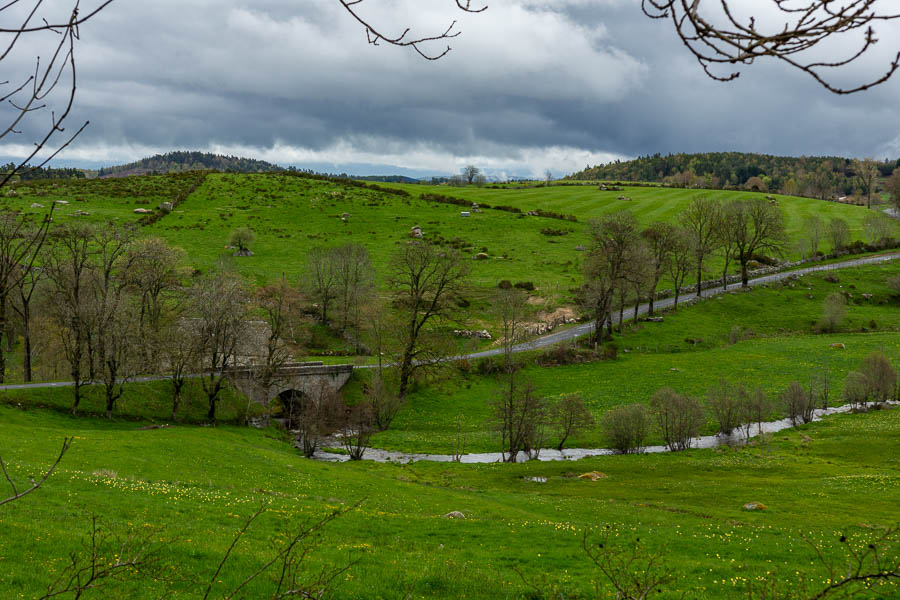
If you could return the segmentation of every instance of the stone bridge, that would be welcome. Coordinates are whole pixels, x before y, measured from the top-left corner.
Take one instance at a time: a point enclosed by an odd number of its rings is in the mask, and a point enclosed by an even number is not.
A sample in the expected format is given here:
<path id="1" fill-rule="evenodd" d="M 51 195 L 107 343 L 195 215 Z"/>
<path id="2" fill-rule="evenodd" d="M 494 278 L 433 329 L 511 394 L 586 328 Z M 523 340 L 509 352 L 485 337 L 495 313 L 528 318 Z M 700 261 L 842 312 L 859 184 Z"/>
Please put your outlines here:
<path id="1" fill-rule="evenodd" d="M 261 366 L 242 366 L 228 369 L 226 376 L 235 388 L 256 403 L 267 404 L 276 398 L 289 402 L 304 398 L 317 398 L 323 390 L 337 393 L 347 383 L 353 371 L 353 365 L 325 365 L 321 362 L 289 363 L 279 368 L 273 380 L 275 384 L 267 390 L 260 385 L 258 377 Z"/>

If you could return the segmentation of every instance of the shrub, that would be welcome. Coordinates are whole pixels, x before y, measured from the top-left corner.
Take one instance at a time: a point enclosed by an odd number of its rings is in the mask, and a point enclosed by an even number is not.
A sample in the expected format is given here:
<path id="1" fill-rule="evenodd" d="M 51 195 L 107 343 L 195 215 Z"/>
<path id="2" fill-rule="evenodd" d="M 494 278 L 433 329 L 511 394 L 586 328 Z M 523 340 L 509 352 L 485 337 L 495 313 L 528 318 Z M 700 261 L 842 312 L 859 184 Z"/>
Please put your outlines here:
<path id="1" fill-rule="evenodd" d="M 650 403 L 651 409 L 656 418 L 659 429 L 668 448 L 672 451 L 680 451 L 690 448 L 692 438 L 697 437 L 705 420 L 703 409 L 700 403 L 695 399 L 678 394 L 670 388 L 662 388 L 653 394 Z"/>
<path id="2" fill-rule="evenodd" d="M 868 400 L 875 402 L 884 402 L 890 400 L 895 393 L 897 381 L 897 371 L 893 368 L 889 359 L 883 353 L 875 351 L 865 358 L 859 370 L 859 372 L 865 377 Z"/>
<path id="3" fill-rule="evenodd" d="M 585 405 L 582 397 L 578 394 L 568 394 L 556 401 L 551 410 L 551 420 L 558 439 L 557 449 L 561 451 L 568 438 L 594 425 L 595 421 L 592 414 Z"/>
<path id="4" fill-rule="evenodd" d="M 741 423 L 742 412 L 741 400 L 747 396 L 734 388 L 723 378 L 715 389 L 708 392 L 707 402 L 719 426 L 719 433 L 726 436 L 731 434 L 733 430 L 739 427 Z"/>
<path id="5" fill-rule="evenodd" d="M 867 381 L 865 375 L 857 371 L 851 371 L 845 379 L 842 395 L 843 400 L 849 404 L 853 410 L 865 407 L 869 397 Z"/>
<path id="6" fill-rule="evenodd" d="M 610 448 L 621 454 L 636 453 L 642 453 L 646 446 L 645 441 L 648 436 L 650 425 L 650 416 L 647 407 L 642 404 L 633 404 L 618 407 L 607 412 L 601 420 L 601 427 L 605 438 Z"/>
<path id="7" fill-rule="evenodd" d="M 832 292 L 826 298 L 823 305 L 823 312 L 818 325 L 819 331 L 828 333 L 833 332 L 842 324 L 846 317 L 846 300 L 842 294 L 837 292 Z"/>
<path id="8" fill-rule="evenodd" d="M 513 287 L 512 283 L 508 280 L 501 280 L 498 284 L 498 288 L 503 289 L 510 289 Z"/>
<path id="9" fill-rule="evenodd" d="M 731 345 L 738 343 L 742 338 L 742 328 L 738 325 L 734 325 L 731 329 L 728 336 L 728 340 Z"/>
<path id="10" fill-rule="evenodd" d="M 528 291 L 532 291 L 536 289 L 532 281 L 523 281 L 522 282 L 518 282 L 514 284 L 514 288 L 522 289 Z"/>
<path id="11" fill-rule="evenodd" d="M 788 386 L 781 394 L 781 399 L 783 410 L 793 425 L 797 425 L 801 423 L 808 423 L 812 421 L 815 404 L 814 396 L 810 393 L 797 381 L 793 381 Z"/>

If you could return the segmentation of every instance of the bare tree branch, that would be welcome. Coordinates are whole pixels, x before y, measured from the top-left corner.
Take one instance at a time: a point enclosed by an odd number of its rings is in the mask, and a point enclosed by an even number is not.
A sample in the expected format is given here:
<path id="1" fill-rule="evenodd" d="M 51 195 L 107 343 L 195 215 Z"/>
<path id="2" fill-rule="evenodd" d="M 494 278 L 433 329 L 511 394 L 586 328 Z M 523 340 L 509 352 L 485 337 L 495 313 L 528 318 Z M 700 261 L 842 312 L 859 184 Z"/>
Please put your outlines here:
<path id="1" fill-rule="evenodd" d="M 843 87 L 833 83 L 832 76 L 837 70 L 850 65 L 869 52 L 878 41 L 873 26 L 879 23 L 900 18 L 900 13 L 883 12 L 890 3 L 883 0 L 850 0 L 839 5 L 831 0 L 768 0 L 767 7 L 776 8 L 785 20 L 783 27 L 765 31 L 758 25 L 756 16 L 738 17 L 728 0 L 642 0 L 642 10 L 649 18 L 670 20 L 683 43 L 697 60 L 709 77 L 718 81 L 732 81 L 741 74 L 738 70 L 722 76 L 713 70 L 719 65 L 751 65 L 756 58 L 771 57 L 782 61 L 808 74 L 829 91 L 838 94 L 850 94 L 868 89 L 887 81 L 900 67 L 900 51 L 895 55 L 882 75 L 872 80 L 854 87 Z M 854 49 L 833 60 L 816 60 L 814 50 L 827 40 L 844 39 L 861 33 Z"/>
<path id="2" fill-rule="evenodd" d="M 52 474 L 61 461 L 63 457 L 70 448 L 73 438 L 64 438 L 63 444 L 59 454 L 55 461 L 51 466 L 38 481 L 30 479 L 31 487 L 20 491 L 11 476 L 7 468 L 6 464 L 0 455 L 0 464 L 5 478 L 12 490 L 12 495 L 0 501 L 0 506 L 19 499 L 38 489 Z"/>
<path id="3" fill-rule="evenodd" d="M 406 28 L 398 35 L 391 35 L 383 33 L 381 29 L 377 28 L 368 20 L 359 14 L 358 8 L 365 0 L 338 0 L 351 16 L 365 28 L 368 44 L 377 45 L 382 41 L 388 44 L 403 47 L 411 48 L 426 60 L 433 61 L 442 58 L 452 50 L 448 44 L 444 50 L 436 53 L 429 52 L 426 48 L 430 43 L 440 42 L 454 38 L 460 35 L 461 31 L 454 31 L 457 22 L 453 21 L 442 33 L 427 36 L 415 37 L 407 37 L 410 32 L 410 28 Z M 457 7 L 465 13 L 480 13 L 487 9 L 486 5 L 477 8 L 473 8 L 470 0 L 455 0 Z"/>

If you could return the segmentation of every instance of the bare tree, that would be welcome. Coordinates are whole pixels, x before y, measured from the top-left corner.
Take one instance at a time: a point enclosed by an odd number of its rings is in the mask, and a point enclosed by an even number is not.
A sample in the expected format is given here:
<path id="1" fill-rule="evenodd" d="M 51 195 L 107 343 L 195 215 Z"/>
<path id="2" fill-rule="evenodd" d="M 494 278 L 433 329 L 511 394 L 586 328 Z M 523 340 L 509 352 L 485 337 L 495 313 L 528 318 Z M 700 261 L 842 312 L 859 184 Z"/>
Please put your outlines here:
<path id="1" fill-rule="evenodd" d="M 876 161 L 871 158 L 865 158 L 864 160 L 854 159 L 853 164 L 854 175 L 858 185 L 866 197 L 866 205 L 871 210 L 872 198 L 878 180 L 879 172 Z"/>
<path id="2" fill-rule="evenodd" d="M 202 369 L 200 380 L 208 401 L 208 420 L 215 422 L 219 394 L 225 385 L 227 368 L 235 365 L 238 347 L 246 331 L 246 318 L 250 298 L 245 281 L 238 274 L 223 270 L 219 270 L 206 276 L 192 288 L 193 319 L 186 325 L 192 329 L 191 333 L 198 362 Z"/>
<path id="3" fill-rule="evenodd" d="M 690 202 L 687 208 L 679 215 L 682 226 L 686 229 L 689 235 L 697 277 L 697 295 L 700 296 L 702 291 L 702 270 L 704 261 L 717 249 L 719 241 L 719 231 L 722 220 L 722 210 L 720 201 L 704 196 L 695 196 Z"/>
<path id="4" fill-rule="evenodd" d="M 603 416 L 601 422 L 601 428 L 607 442 L 612 449 L 621 454 L 636 453 L 642 453 L 646 446 L 646 440 L 651 430 L 651 416 L 645 404 L 636 403 L 617 407 L 606 412 Z"/>
<path id="5" fill-rule="evenodd" d="M 341 314 L 341 330 L 351 334 L 355 349 L 359 353 L 362 309 L 371 300 L 375 290 L 375 272 L 366 248 L 359 244 L 352 243 L 338 247 L 334 250 L 335 254 L 335 267 L 337 283 L 337 299 Z"/>
<path id="6" fill-rule="evenodd" d="M 640 233 L 649 247 L 650 264 L 649 299 L 648 316 L 654 316 L 654 303 L 660 279 L 670 265 L 672 251 L 677 241 L 677 229 L 675 225 L 665 222 L 654 222 Z"/>
<path id="7" fill-rule="evenodd" d="M 526 381 L 501 388 L 492 402 L 492 407 L 495 429 L 499 435 L 501 444 L 501 453 L 504 462 L 515 463 L 520 452 L 532 453 L 541 449 L 548 418 L 546 400 L 538 392 L 533 383 Z"/>
<path id="8" fill-rule="evenodd" d="M 346 409 L 343 420 L 341 438 L 342 444 L 352 460 L 361 460 L 369 447 L 372 434 L 374 433 L 372 407 L 369 403 L 364 401 Z"/>
<path id="9" fill-rule="evenodd" d="M 595 422 L 594 418 L 580 394 L 567 394 L 555 400 L 550 409 L 550 418 L 555 430 L 556 438 L 558 439 L 557 450 L 561 451 L 569 438 L 593 426 Z"/>
<path id="10" fill-rule="evenodd" d="M 650 401 L 651 409 L 656 418 L 659 429 L 668 448 L 672 451 L 680 451 L 690 448 L 692 439 L 698 436 L 701 428 L 706 421 L 702 407 L 698 401 L 690 397 L 681 395 L 668 388 L 662 388 L 654 393 Z"/>
<path id="11" fill-rule="evenodd" d="M 80 402 L 82 385 L 93 379 L 94 360 L 90 345 L 91 331 L 91 317 L 88 290 L 93 257 L 92 239 L 95 230 L 91 225 L 74 224 L 55 228 L 51 233 L 51 242 L 45 265 L 51 285 L 49 306 L 60 333 L 64 355 L 69 365 L 71 378 L 73 382 L 73 398 L 72 413 L 76 412 Z"/>
<path id="12" fill-rule="evenodd" d="M 478 176 L 481 175 L 481 170 L 477 167 L 473 165 L 467 165 L 461 169 L 461 174 L 466 183 L 470 185 L 473 184 Z"/>
<path id="13" fill-rule="evenodd" d="M 175 300 L 175 293 L 181 286 L 182 268 L 186 260 L 186 253 L 181 249 L 170 246 L 167 241 L 157 237 L 137 239 L 129 249 L 129 267 L 125 275 L 128 283 L 140 297 L 140 328 L 143 336 L 153 336 L 159 332 L 161 321 L 166 310 Z"/>
<path id="14" fill-rule="evenodd" d="M 894 169 L 891 175 L 885 183 L 885 189 L 891 196 L 891 200 L 894 206 L 895 211 L 898 211 L 897 215 L 900 216 L 900 167 Z"/>
<path id="15" fill-rule="evenodd" d="M 828 237 L 834 253 L 840 252 L 846 248 L 850 241 L 850 231 L 849 226 L 846 221 L 840 218 L 834 218 L 829 221 L 828 228 Z"/>
<path id="16" fill-rule="evenodd" d="M 820 216 L 813 214 L 805 217 L 803 223 L 809 250 L 810 256 L 814 257 L 818 254 L 820 243 L 826 232 L 826 226 L 824 221 Z"/>
<path id="17" fill-rule="evenodd" d="M 309 292 L 313 299 L 317 302 L 320 313 L 320 321 L 323 325 L 327 325 L 328 319 L 328 307 L 337 296 L 338 286 L 338 278 L 336 256 L 334 249 L 322 247 L 314 247 L 307 253 L 306 276 L 306 281 L 309 288 Z"/>
<path id="18" fill-rule="evenodd" d="M 690 239 L 690 235 L 688 231 L 681 227 L 677 227 L 670 251 L 670 259 L 667 264 L 668 268 L 668 273 L 673 282 L 674 288 L 674 308 L 677 309 L 680 292 L 692 266 L 692 258 L 693 254 Z"/>
<path id="19" fill-rule="evenodd" d="M 95 258 L 90 264 L 86 290 L 88 294 L 88 310 L 91 317 L 89 327 L 89 356 L 98 363 L 92 370 L 99 378 L 104 388 L 107 418 L 111 417 L 115 402 L 122 396 L 126 381 L 134 374 L 136 349 L 139 332 L 136 312 L 126 296 L 128 281 L 125 274 L 129 272 L 133 257 L 128 251 L 133 238 L 132 232 L 110 224 L 96 229 L 91 241 Z"/>
<path id="20" fill-rule="evenodd" d="M 875 246 L 882 247 L 886 246 L 891 238 L 896 228 L 896 221 L 882 212 L 871 212 L 866 214 L 864 221 L 864 228 L 871 244 Z"/>
<path id="21" fill-rule="evenodd" d="M 45 240 L 52 217 L 53 208 L 36 225 L 27 216 L 7 210 L 0 211 L 0 347 L 3 342 L 3 337 L 8 331 L 8 316 L 11 309 L 11 296 L 16 289 L 23 285 L 24 281 L 31 273 Z M 5 380 L 6 365 L 4 353 L 0 351 L 0 384 Z"/>
<path id="22" fill-rule="evenodd" d="M 898 379 L 898 371 L 892 367 L 890 359 L 882 352 L 875 351 L 868 355 L 864 360 L 858 371 L 866 378 L 867 400 L 878 403 L 891 400 L 895 392 Z"/>
<path id="23" fill-rule="evenodd" d="M 828 295 L 823 303 L 823 310 L 822 315 L 818 323 L 818 329 L 823 332 L 828 333 L 834 332 L 843 322 L 846 317 L 846 300 L 842 293 L 837 292 L 833 292 Z"/>
<path id="24" fill-rule="evenodd" d="M 734 254 L 740 265 L 742 286 L 747 288 L 749 284 L 748 264 L 758 251 L 773 251 L 781 254 L 786 239 L 784 215 L 780 208 L 761 198 L 750 198 L 731 201 L 725 206 L 722 221 L 722 228 L 733 245 Z"/>
<path id="25" fill-rule="evenodd" d="M 878 23 L 900 17 L 900 13 L 888 12 L 887 3 L 876 0 L 854 0 L 834 7 L 830 0 L 810 0 L 800 3 L 789 3 L 779 0 L 765 3 L 769 12 L 777 11 L 777 15 L 770 19 L 747 14 L 729 0 L 721 0 L 703 3 L 684 0 L 642 0 L 642 8 L 647 16 L 657 19 L 669 19 L 683 43 L 698 61 L 709 77 L 719 81 L 731 81 L 739 76 L 739 71 L 718 75 L 712 70 L 719 66 L 749 65 L 759 58 L 768 57 L 778 59 L 809 75 L 829 91 L 839 94 L 848 94 L 868 89 L 889 79 L 900 65 L 900 52 L 891 60 L 886 73 L 856 87 L 842 88 L 831 83 L 832 73 L 853 64 L 878 42 L 874 28 Z M 818 48 L 829 41 L 846 38 L 860 32 L 863 39 L 857 47 L 848 49 L 844 56 L 823 60 Z"/>
<path id="26" fill-rule="evenodd" d="M 591 312 L 594 319 L 593 337 L 596 344 L 602 336 L 605 323 L 612 330 L 612 311 L 615 294 L 622 288 L 632 247 L 640 237 L 636 219 L 629 210 L 609 214 L 590 222 L 588 232 L 591 241 L 587 256 L 584 262 L 585 284 L 583 292 L 583 302 Z"/>
<path id="27" fill-rule="evenodd" d="M 499 320 L 501 326 L 499 341 L 503 350 L 504 366 L 507 373 L 512 373 L 515 369 L 513 356 L 515 346 L 525 339 L 526 332 L 524 326 L 529 313 L 528 294 L 523 290 L 516 288 L 503 289 L 499 287 L 494 294 L 492 301 L 492 310 Z"/>
<path id="28" fill-rule="evenodd" d="M 281 382 L 279 373 L 282 368 L 293 361 L 298 349 L 294 342 L 298 337 L 293 333 L 300 328 L 301 296 L 295 288 L 282 279 L 254 290 L 252 300 L 255 307 L 261 315 L 266 326 L 263 341 L 262 359 L 253 373 L 254 386 L 265 400 L 265 415 L 267 422 L 270 414 L 269 401 L 273 388 Z"/>
<path id="29" fill-rule="evenodd" d="M 747 396 L 743 391 L 738 389 L 724 378 L 719 381 L 718 385 L 709 391 L 707 395 L 707 402 L 719 426 L 719 434 L 726 436 L 730 435 L 732 431 L 740 426 L 743 413 L 742 402 Z"/>
<path id="30" fill-rule="evenodd" d="M 792 381 L 785 390 L 781 393 L 781 400 L 782 408 L 792 424 L 796 426 L 801 423 L 808 423 L 812 421 L 815 402 L 811 394 L 798 381 Z"/>
<path id="31" fill-rule="evenodd" d="M 410 381 L 416 371 L 432 363 L 437 357 L 431 355 L 432 346 L 425 343 L 429 326 L 436 322 L 453 319 L 457 306 L 455 301 L 467 279 L 470 270 L 459 254 L 452 250 L 445 250 L 435 245 L 420 240 L 405 244 L 393 257 L 388 283 L 402 322 L 402 347 L 399 365 L 399 398 L 404 402 Z"/>
<path id="32" fill-rule="evenodd" d="M 402 406 L 399 396 L 389 387 L 379 373 L 375 373 L 364 389 L 364 396 L 372 411 L 372 418 L 379 431 L 387 430 Z"/>

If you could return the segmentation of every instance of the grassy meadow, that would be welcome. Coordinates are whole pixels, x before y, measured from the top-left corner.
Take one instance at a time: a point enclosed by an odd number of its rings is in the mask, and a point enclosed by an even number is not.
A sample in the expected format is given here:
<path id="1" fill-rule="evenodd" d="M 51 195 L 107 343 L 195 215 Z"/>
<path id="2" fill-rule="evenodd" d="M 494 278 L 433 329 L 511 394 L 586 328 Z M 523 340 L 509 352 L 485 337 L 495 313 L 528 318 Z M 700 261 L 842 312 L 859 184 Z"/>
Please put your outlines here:
<path id="1" fill-rule="evenodd" d="M 617 553 L 638 537 L 649 551 L 662 553 L 672 578 L 657 598 L 746 599 L 748 586 L 775 585 L 779 591 L 822 588 L 828 577 L 807 540 L 842 565 L 841 535 L 857 549 L 900 518 L 900 408 L 839 416 L 754 440 L 746 447 L 646 455 L 608 456 L 565 462 L 501 464 L 321 462 L 304 459 L 282 430 L 244 428 L 245 400 L 230 391 L 220 403 L 221 424 L 204 427 L 205 401 L 195 381 L 174 424 L 167 382 L 129 384 L 112 420 L 104 419 L 100 389 L 90 390 L 77 417 L 69 415 L 70 388 L 0 391 L 0 453 L 12 479 L 22 484 L 51 466 L 64 437 L 75 439 L 55 474 L 33 495 L 0 507 L 0 598 L 34 598 L 64 571 L 70 553 L 82 552 L 93 517 L 119 534 L 152 543 L 159 560 L 148 576 L 99 591 L 92 597 L 201 598 L 213 578 L 211 598 L 223 598 L 268 558 L 291 530 L 362 503 L 323 528 L 303 568 L 306 573 L 356 563 L 332 583 L 331 598 L 461 598 L 507 599 L 614 598 L 614 590 L 581 547 L 612 526 L 610 550 Z M 279 175 L 210 174 L 203 177 L 153 176 L 94 181 L 20 183 L 6 204 L 39 214 L 60 198 L 53 220 L 138 221 L 133 209 L 180 199 L 172 213 L 141 229 L 185 249 L 194 268 L 207 270 L 232 253 L 224 248 L 231 230 L 246 225 L 257 231 L 253 257 L 233 259 L 235 267 L 259 283 L 280 276 L 299 278 L 308 248 L 352 241 L 367 246 L 382 278 L 394 247 L 405 242 L 414 224 L 473 256 L 472 320 L 484 322 L 489 292 L 501 279 L 535 282 L 546 308 L 567 302 L 568 290 L 581 282 L 579 245 L 587 219 L 621 207 L 633 210 L 642 223 L 674 218 L 696 191 L 636 187 L 605 193 L 592 186 L 507 189 L 406 186 L 409 196 L 325 181 Z M 900 262 L 805 276 L 745 292 L 739 290 L 664 314 L 663 322 L 631 324 L 614 337 L 617 358 L 555 367 L 538 367 L 536 353 L 522 354 L 523 374 L 545 396 L 580 393 L 596 419 L 614 406 L 645 401 L 660 386 L 701 397 L 722 378 L 763 388 L 773 399 L 792 379 L 805 383 L 826 368 L 831 382 L 830 404 L 839 404 L 844 376 L 874 350 L 900 363 L 900 300 L 885 281 L 900 274 Z M 499 380 L 476 363 L 451 365 L 415 385 L 390 430 L 374 435 L 375 447 L 413 452 L 452 453 L 461 432 L 465 452 L 499 451 L 489 408 Z M 799 198 L 778 197 L 795 236 L 806 213 L 845 218 L 859 239 L 866 209 Z M 460 207 L 423 201 L 420 193 L 440 193 L 485 203 L 576 214 L 578 223 L 491 210 L 460 218 Z M 825 296 L 835 291 L 847 297 L 847 316 L 836 333 L 815 332 Z M 244 521 L 264 503 L 267 511 L 249 527 L 220 574 L 212 575 Z M 247 585 L 237 597 L 265 598 L 273 577 L 269 573 Z M 568 441 L 570 448 L 607 445 L 595 426 Z M 344 390 L 349 401 L 358 398 L 367 373 L 357 373 Z M 865 598 L 898 598 L 898 589 L 875 586 Z M 595 482 L 577 477 L 593 470 L 607 475 Z M 767 505 L 764 511 L 741 510 L 748 501 Z M 547 228 L 572 230 L 565 235 L 544 235 Z M 102 556 L 112 561 L 119 547 L 109 547 Z M 463 512 L 465 519 L 444 518 L 451 510 Z M 486 247 L 489 260 L 473 260 Z"/>
<path id="2" fill-rule="evenodd" d="M 543 296 L 569 297 L 569 290 L 580 284 L 582 253 L 575 248 L 588 242 L 585 230 L 587 220 L 615 210 L 631 210 L 642 224 L 674 219 L 700 191 L 683 189 L 630 187 L 621 192 L 601 192 L 594 186 L 562 186 L 502 189 L 392 184 L 383 187 L 406 190 L 408 197 L 368 188 L 354 187 L 342 183 L 276 174 L 208 174 L 198 186 L 196 174 L 132 177 L 117 179 L 25 182 L 16 185 L 16 196 L 5 200 L 9 206 L 40 214 L 55 199 L 69 203 L 57 206 L 54 221 L 117 219 L 121 222 L 136 221 L 142 217 L 133 213 L 134 208 L 155 208 L 161 202 L 191 191 L 172 213 L 143 229 L 147 235 L 157 235 L 184 249 L 195 267 L 205 271 L 233 253 L 225 248 L 231 232 L 238 227 L 251 227 L 258 237 L 252 248 L 256 256 L 234 259 L 235 268 L 261 283 L 284 276 L 295 279 L 303 273 L 306 252 L 312 247 L 353 242 L 367 246 L 380 277 L 384 277 L 395 246 L 408 241 L 411 227 L 420 225 L 427 239 L 444 241 L 471 256 L 473 292 L 495 287 L 500 280 L 532 281 Z M 804 216 L 816 213 L 824 219 L 839 217 L 848 221 L 853 239 L 863 239 L 864 208 L 810 199 L 777 196 L 786 216 L 789 235 L 800 235 Z M 421 194 L 437 193 L 494 206 L 514 206 L 525 212 L 539 209 L 574 215 L 579 222 L 528 216 L 492 209 L 461 218 L 459 206 L 422 201 Z M 723 199 L 747 196 L 742 192 L 707 192 Z M 714 260 L 707 266 L 710 278 L 721 275 Z M 482 251 L 490 257 L 485 260 L 473 260 Z M 619 195 L 626 195 L 631 201 L 617 201 Z M 43 204 L 45 208 L 30 208 L 33 203 Z"/>

